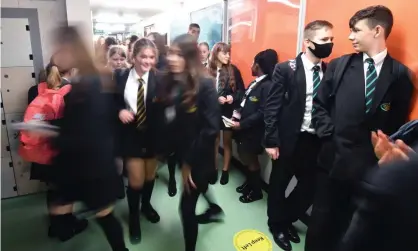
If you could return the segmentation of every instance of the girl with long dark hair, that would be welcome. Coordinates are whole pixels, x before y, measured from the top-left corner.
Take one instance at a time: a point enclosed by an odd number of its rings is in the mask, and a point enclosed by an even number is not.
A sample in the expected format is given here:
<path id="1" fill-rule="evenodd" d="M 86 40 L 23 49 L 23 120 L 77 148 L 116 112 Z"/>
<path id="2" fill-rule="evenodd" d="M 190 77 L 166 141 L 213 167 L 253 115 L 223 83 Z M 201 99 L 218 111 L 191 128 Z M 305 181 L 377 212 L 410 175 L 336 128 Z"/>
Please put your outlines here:
<path id="1" fill-rule="evenodd" d="M 181 196 L 180 211 L 183 227 L 186 251 L 194 251 L 197 239 L 199 218 L 195 213 L 196 205 L 200 194 L 205 194 L 208 188 L 210 176 L 213 172 L 214 160 L 214 145 L 219 129 L 221 115 L 219 106 L 217 102 L 218 97 L 215 88 L 213 80 L 206 72 L 200 61 L 198 46 L 193 36 L 186 34 L 178 37 L 173 41 L 167 55 L 168 67 L 169 71 L 158 82 L 158 115 L 161 133 L 157 134 L 160 139 L 156 142 L 165 142 L 166 154 L 174 151 L 179 155 L 182 161 L 182 171 L 184 190 Z M 220 207 L 211 202 L 208 212 L 221 212 Z"/>
<path id="2" fill-rule="evenodd" d="M 62 205 L 67 205 L 76 201 L 82 201 L 89 210 L 95 213 L 97 222 L 104 232 L 113 251 L 127 251 L 124 241 L 122 226 L 113 214 L 113 205 L 123 192 L 123 183 L 115 165 L 113 140 L 115 130 L 113 121 L 115 116 L 113 100 L 108 98 L 103 92 L 104 82 L 94 64 L 77 30 L 72 27 L 62 27 L 56 33 L 56 43 L 62 57 L 58 61 L 65 69 L 78 68 L 77 77 L 71 80 L 72 86 L 71 92 L 65 98 L 65 104 L 64 115 L 60 125 L 59 135 L 56 140 L 56 146 L 59 152 L 54 161 L 57 172 L 54 182 L 60 192 Z M 55 212 L 57 225 L 69 216 L 63 211 Z"/>
<path id="3" fill-rule="evenodd" d="M 248 203 L 262 199 L 263 197 L 260 180 L 260 164 L 257 156 L 263 153 L 262 141 L 264 133 L 264 108 L 267 96 L 272 84 L 271 78 L 275 67 L 278 61 L 278 57 L 276 51 L 270 49 L 260 52 L 255 56 L 253 64 L 251 68 L 252 74 L 256 78 L 250 84 L 246 90 L 239 107 L 236 111 L 234 117 L 238 118 L 232 128 L 235 129 L 237 148 L 240 159 L 248 168 L 245 183 L 237 188 L 237 192 L 244 194 L 238 199 L 243 203 Z"/>
<path id="4" fill-rule="evenodd" d="M 120 120 L 123 124 L 121 132 L 121 154 L 125 161 L 125 167 L 127 172 L 129 185 L 128 186 L 127 195 L 129 210 L 129 225 L 131 243 L 136 244 L 141 241 L 140 214 L 139 208 L 141 203 L 141 211 L 148 220 L 153 223 L 159 222 L 160 217 L 152 206 L 150 201 L 155 181 L 157 162 L 155 156 L 155 147 L 154 138 L 156 125 L 155 120 L 155 85 L 156 77 L 153 68 L 158 57 L 158 52 L 156 46 L 150 39 L 142 38 L 135 42 L 133 46 L 132 55 L 133 68 L 125 70 L 119 70 L 114 73 L 114 77 L 117 83 L 118 92 L 117 99 L 117 107 Z"/>
<path id="5" fill-rule="evenodd" d="M 221 108 L 221 115 L 231 119 L 233 110 L 238 106 L 244 91 L 245 90 L 241 74 L 237 67 L 231 64 L 230 55 L 231 49 L 229 45 L 220 41 L 213 47 L 209 61 L 209 72 L 216 80 L 215 84 L 218 95 L 218 102 Z M 229 175 L 228 171 L 232 154 L 232 129 L 227 127 L 221 122 L 221 127 L 224 153 L 223 156 L 223 167 L 220 182 L 223 185 L 227 184 L 229 180 Z M 215 158 L 217 162 L 217 156 L 220 140 L 220 132 L 215 145 Z M 217 172 L 212 175 L 211 184 L 216 182 L 218 173 Z"/>

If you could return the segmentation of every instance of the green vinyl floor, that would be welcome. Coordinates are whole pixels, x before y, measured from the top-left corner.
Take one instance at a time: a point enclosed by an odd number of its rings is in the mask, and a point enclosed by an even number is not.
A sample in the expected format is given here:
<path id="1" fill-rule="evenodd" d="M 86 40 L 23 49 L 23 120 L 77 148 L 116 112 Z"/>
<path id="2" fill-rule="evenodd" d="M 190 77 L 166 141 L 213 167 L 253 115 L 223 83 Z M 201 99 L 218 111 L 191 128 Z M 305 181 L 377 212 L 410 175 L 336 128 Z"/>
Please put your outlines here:
<path id="1" fill-rule="evenodd" d="M 45 202 L 44 194 L 36 194 L 1 201 L 1 250 L 8 251 L 110 251 L 104 236 L 97 224 L 92 220 L 86 231 L 67 242 L 63 243 L 47 238 L 47 226 Z M 244 178 L 238 170 L 234 169 L 230 171 L 230 182 L 224 186 L 218 184 L 211 186 L 218 202 L 225 212 L 225 222 L 200 226 L 196 251 L 234 251 L 233 238 L 238 231 L 249 229 L 254 229 L 266 234 L 273 244 L 273 251 L 281 250 L 274 242 L 267 226 L 266 205 L 267 196 L 262 200 L 248 204 L 240 203 L 235 188 L 241 184 Z M 130 245 L 127 237 L 128 231 L 126 221 L 128 212 L 126 200 L 120 201 L 116 207 L 116 214 L 123 224 L 126 242 L 130 251 L 184 251 L 181 222 L 178 214 L 179 194 L 172 198 L 168 196 L 166 183 L 168 176 L 167 168 L 163 166 L 158 171 L 159 175 L 153 193 L 152 202 L 155 209 L 160 213 L 161 220 L 158 224 L 152 224 L 143 219 L 142 228 L 143 235 L 141 244 L 134 246 Z M 303 251 L 306 227 L 302 223 L 298 223 L 297 227 L 302 230 L 300 235 L 302 240 L 301 244 L 292 244 L 295 251 Z M 197 212 L 202 212 L 206 206 L 204 199 L 200 197 Z M 180 187 L 180 181 L 179 173 L 177 173 L 178 187 Z"/>

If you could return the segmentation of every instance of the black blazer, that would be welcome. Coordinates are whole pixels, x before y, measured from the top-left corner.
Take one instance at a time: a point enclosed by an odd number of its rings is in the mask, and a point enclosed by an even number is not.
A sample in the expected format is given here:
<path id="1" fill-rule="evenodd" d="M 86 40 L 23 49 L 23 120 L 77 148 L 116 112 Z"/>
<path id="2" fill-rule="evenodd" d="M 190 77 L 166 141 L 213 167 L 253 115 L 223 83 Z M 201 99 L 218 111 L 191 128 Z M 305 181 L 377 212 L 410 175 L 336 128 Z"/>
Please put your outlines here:
<path id="1" fill-rule="evenodd" d="M 152 130 L 153 126 L 155 123 L 155 111 L 154 113 L 155 106 L 154 106 L 156 99 L 156 89 L 155 91 L 156 83 L 156 72 L 152 70 L 148 73 L 146 104 L 147 130 Z M 130 73 L 130 69 L 119 69 L 114 71 L 114 78 L 116 82 L 117 89 L 116 94 L 116 106 L 118 113 L 122 110 L 127 108 L 127 105 L 125 101 L 124 94 L 125 89 L 128 78 Z"/>
<path id="2" fill-rule="evenodd" d="M 246 98 L 245 106 L 240 109 L 241 116 L 240 123 L 240 130 L 236 130 L 236 140 L 242 143 L 253 144 L 257 144 L 261 145 L 263 139 L 264 131 L 264 112 L 266 100 L 270 89 L 272 84 L 271 80 L 265 77 L 254 87 Z"/>
<path id="3" fill-rule="evenodd" d="M 371 112 L 365 114 L 365 82 L 364 77 L 363 54 L 354 54 L 345 69 L 338 87 L 333 78 L 338 59 L 331 61 L 314 100 L 314 109 L 313 120 L 318 136 L 329 143 L 323 145 L 319 158 L 320 165 L 330 170 L 332 176 L 345 179 L 358 178 L 366 169 L 375 164 L 377 160 L 372 147 L 370 132 L 379 129 L 389 135 L 397 131 L 405 122 L 408 116 L 413 87 L 408 70 L 405 66 L 395 60 L 388 54 L 384 61 L 377 83 Z M 393 63 L 400 64 L 399 71 L 395 75 Z"/>
<path id="4" fill-rule="evenodd" d="M 295 59 L 277 64 L 274 71 L 272 80 L 273 84 L 267 99 L 265 111 L 265 128 L 264 143 L 266 148 L 280 147 L 280 154 L 288 155 L 292 153 L 298 139 L 303 121 L 306 103 L 306 77 L 303 63 L 301 58 L 302 52 Z M 327 65 L 323 62 L 321 68 L 325 73 Z"/>
<path id="5" fill-rule="evenodd" d="M 243 80 L 241 74 L 239 70 L 235 65 L 231 64 L 232 67 L 235 80 L 235 84 L 236 88 L 234 92 L 230 86 L 230 85 L 229 81 L 226 82 L 224 88 L 219 88 L 218 91 L 218 97 L 222 96 L 225 97 L 229 95 L 233 96 L 233 100 L 234 100 L 232 104 L 225 104 L 221 105 L 221 109 L 222 115 L 227 117 L 230 118 L 234 109 L 239 107 L 239 105 L 245 92 L 245 89 Z"/>
<path id="6" fill-rule="evenodd" d="M 189 108 L 184 107 L 180 102 L 166 103 L 163 96 L 167 83 L 160 78 L 157 82 L 157 100 L 156 105 L 157 131 L 156 136 L 157 154 L 162 155 L 166 157 L 170 154 L 175 151 L 185 163 L 189 165 L 194 173 L 201 173 L 213 169 L 214 163 L 214 146 L 216 137 L 220 129 L 221 118 L 220 109 L 217 99 L 218 97 L 214 85 L 213 79 L 205 78 L 201 79 L 195 105 Z M 175 116 L 173 120 L 167 120 L 166 113 L 168 107 L 174 107 L 175 111 Z"/>
<path id="7" fill-rule="evenodd" d="M 418 159 L 416 156 L 407 162 L 398 162 L 380 168 L 376 167 L 371 172 L 367 174 L 362 184 L 361 188 L 362 193 L 354 215 L 338 251 L 380 251 L 403 250 L 409 250 L 416 245 L 416 239 L 418 235 L 418 216 L 416 212 L 418 211 L 418 199 L 415 192 L 418 191 Z"/>

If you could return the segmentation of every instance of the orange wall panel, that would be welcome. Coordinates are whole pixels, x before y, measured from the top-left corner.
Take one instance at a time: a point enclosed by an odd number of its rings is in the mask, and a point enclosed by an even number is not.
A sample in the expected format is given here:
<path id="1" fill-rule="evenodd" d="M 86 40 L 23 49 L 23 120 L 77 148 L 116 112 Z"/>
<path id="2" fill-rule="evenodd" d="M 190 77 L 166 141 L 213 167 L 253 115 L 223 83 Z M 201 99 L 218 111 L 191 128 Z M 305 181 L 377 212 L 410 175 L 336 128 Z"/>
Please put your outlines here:
<path id="1" fill-rule="evenodd" d="M 418 38 L 417 27 L 415 23 L 418 6 L 418 1 L 380 0 L 353 0 L 347 1 L 325 0 L 307 0 L 306 16 L 305 23 L 318 19 L 324 19 L 329 21 L 334 24 L 334 29 L 335 43 L 331 59 L 353 51 L 350 41 L 348 40 L 349 30 L 348 22 L 352 15 L 360 9 L 368 6 L 380 4 L 389 7 L 392 11 L 394 15 L 394 26 L 391 34 L 388 40 L 388 49 L 391 56 L 406 64 L 416 75 L 418 72 Z M 410 119 L 418 119 L 418 96 L 416 91 L 414 98 Z M 417 81 L 414 86 L 418 89 Z"/>
<path id="2" fill-rule="evenodd" d="M 288 4 L 264 0 L 236 0 L 229 3 L 230 28 L 232 52 L 232 61 L 240 70 L 244 79 L 246 86 L 253 80 L 250 69 L 255 55 L 261 51 L 270 48 L 274 49 L 278 52 L 280 62 L 295 57 L 297 42 L 299 11 L 300 0 L 290 0 Z"/>

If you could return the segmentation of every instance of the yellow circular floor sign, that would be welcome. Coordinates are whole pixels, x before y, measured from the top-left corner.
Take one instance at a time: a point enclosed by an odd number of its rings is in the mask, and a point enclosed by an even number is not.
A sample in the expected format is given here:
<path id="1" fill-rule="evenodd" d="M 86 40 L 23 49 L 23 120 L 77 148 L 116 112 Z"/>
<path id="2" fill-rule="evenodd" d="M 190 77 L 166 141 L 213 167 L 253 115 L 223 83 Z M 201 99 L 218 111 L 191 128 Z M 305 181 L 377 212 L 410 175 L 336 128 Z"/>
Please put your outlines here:
<path id="1" fill-rule="evenodd" d="M 262 233 L 256 230 L 252 230 L 251 229 L 247 230 L 244 230 L 237 233 L 234 237 L 234 245 L 236 249 L 236 250 L 243 251 L 272 251 L 272 243 L 265 234 Z"/>

